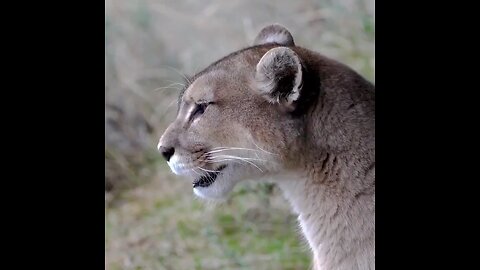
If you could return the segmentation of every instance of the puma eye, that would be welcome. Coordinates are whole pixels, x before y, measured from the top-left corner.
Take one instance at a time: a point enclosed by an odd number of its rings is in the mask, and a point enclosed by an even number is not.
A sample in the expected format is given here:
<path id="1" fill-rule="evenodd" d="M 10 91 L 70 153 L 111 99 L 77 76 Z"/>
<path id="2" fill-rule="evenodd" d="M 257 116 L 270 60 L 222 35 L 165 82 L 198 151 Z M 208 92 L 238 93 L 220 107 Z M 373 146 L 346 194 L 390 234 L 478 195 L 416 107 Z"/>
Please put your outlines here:
<path id="1" fill-rule="evenodd" d="M 205 111 L 209 104 L 212 104 L 210 103 L 198 103 L 200 104 L 196 104 L 191 116 L 191 119 L 193 119 L 202 115 Z"/>

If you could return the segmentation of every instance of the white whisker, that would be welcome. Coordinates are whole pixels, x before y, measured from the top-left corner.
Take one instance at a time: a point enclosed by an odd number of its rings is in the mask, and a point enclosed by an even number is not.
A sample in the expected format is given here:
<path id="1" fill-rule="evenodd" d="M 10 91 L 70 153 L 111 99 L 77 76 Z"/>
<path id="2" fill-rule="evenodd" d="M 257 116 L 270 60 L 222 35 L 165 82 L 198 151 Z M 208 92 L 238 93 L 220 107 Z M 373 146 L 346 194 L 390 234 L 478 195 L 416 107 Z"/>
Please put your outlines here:
<path id="1" fill-rule="evenodd" d="M 175 87 L 175 85 L 183 85 L 179 83 L 173 83 L 171 84 L 151 90 L 153 91 L 157 91 L 161 90 L 170 89 L 181 90 L 181 87 Z"/>
<path id="2" fill-rule="evenodd" d="M 243 150 L 250 151 L 259 152 L 258 150 L 249 148 L 235 147 L 215 147 L 211 149 L 213 149 L 214 150 L 207 153 L 213 153 L 222 151 L 233 150 Z M 272 153 L 265 150 L 264 150 L 254 143 L 257 148 L 263 152 L 272 155 L 277 155 L 279 154 Z"/>
<path id="3" fill-rule="evenodd" d="M 249 161 L 240 159 L 223 159 L 221 160 L 216 160 L 209 162 L 212 163 L 219 163 L 227 161 L 231 162 L 230 161 L 242 164 L 241 160 L 242 161 L 248 164 L 252 165 L 262 172 L 264 171 L 262 170 L 257 166 L 253 163 Z"/>
<path id="4" fill-rule="evenodd" d="M 218 156 L 213 156 L 211 157 L 212 159 L 217 158 L 227 158 L 240 159 L 245 160 L 262 161 L 267 162 L 267 160 L 256 158 L 241 157 L 230 155 L 216 155 Z"/>
<path id="5" fill-rule="evenodd" d="M 202 176 L 202 174 L 201 174 L 194 170 L 196 169 L 192 168 L 192 171 L 196 173 L 197 175 Z"/>
<path id="6" fill-rule="evenodd" d="M 218 155 L 220 156 L 212 157 L 212 159 L 217 158 L 225 158 L 233 160 L 237 160 L 245 162 L 249 164 L 250 164 L 255 167 L 263 173 L 263 170 L 259 168 L 256 164 L 249 160 L 256 160 L 254 159 L 248 158 L 244 158 L 235 156 L 227 155 Z"/>
<path id="7" fill-rule="evenodd" d="M 188 84 L 189 84 L 193 83 L 188 79 L 186 75 L 181 72 L 177 69 L 173 67 L 166 65 L 164 65 L 168 68 L 174 71 L 181 76 L 186 80 Z"/>
<path id="8" fill-rule="evenodd" d="M 266 153 L 273 155 L 277 155 L 279 154 L 272 153 L 263 149 L 257 145 L 253 139 L 251 141 L 257 148 Z"/>
<path id="9" fill-rule="evenodd" d="M 213 173 L 217 172 L 221 172 L 220 171 L 214 170 L 210 170 L 202 168 L 198 166 L 197 167 L 197 168 L 203 171 L 208 172 L 215 172 Z"/>
<path id="10" fill-rule="evenodd" d="M 172 84 L 181 85 L 183 87 L 185 87 L 185 83 L 184 85 L 183 83 L 171 80 L 166 80 L 167 82 L 171 82 Z"/>
<path id="11" fill-rule="evenodd" d="M 233 148 L 229 148 L 227 149 L 218 149 L 207 152 L 207 154 L 209 154 L 221 152 L 225 151 L 240 150 L 245 150 L 257 152 L 259 151 L 253 149 L 249 149 Z"/>

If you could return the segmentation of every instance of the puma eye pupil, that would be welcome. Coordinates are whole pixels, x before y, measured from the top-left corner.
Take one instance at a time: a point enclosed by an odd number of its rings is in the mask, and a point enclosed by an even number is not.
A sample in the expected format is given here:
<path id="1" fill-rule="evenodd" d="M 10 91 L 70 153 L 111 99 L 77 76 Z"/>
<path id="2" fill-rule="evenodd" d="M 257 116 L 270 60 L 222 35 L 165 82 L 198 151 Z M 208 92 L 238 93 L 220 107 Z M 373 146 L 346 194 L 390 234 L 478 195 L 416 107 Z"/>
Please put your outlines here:
<path id="1" fill-rule="evenodd" d="M 192 119 L 199 116 L 203 114 L 210 103 L 199 103 L 201 104 L 196 104 L 196 106 L 192 114 Z"/>

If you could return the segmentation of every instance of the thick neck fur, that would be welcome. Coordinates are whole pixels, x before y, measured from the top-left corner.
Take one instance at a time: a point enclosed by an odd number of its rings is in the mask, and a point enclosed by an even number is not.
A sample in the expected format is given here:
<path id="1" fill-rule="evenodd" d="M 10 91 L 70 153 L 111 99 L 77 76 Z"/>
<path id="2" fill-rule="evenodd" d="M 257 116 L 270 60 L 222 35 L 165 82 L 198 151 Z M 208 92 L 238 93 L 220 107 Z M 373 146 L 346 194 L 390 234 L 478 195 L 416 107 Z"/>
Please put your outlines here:
<path id="1" fill-rule="evenodd" d="M 305 137 L 296 155 L 297 160 L 292 167 L 290 179 L 280 182 L 280 186 L 296 212 L 304 234 L 313 252 L 315 270 L 366 269 L 374 269 L 375 257 L 374 247 L 375 237 L 375 103 L 374 86 L 349 69 L 337 63 L 326 62 L 319 64 L 323 66 L 310 66 L 310 70 L 327 70 L 319 75 L 322 79 L 318 100 L 305 117 Z"/>

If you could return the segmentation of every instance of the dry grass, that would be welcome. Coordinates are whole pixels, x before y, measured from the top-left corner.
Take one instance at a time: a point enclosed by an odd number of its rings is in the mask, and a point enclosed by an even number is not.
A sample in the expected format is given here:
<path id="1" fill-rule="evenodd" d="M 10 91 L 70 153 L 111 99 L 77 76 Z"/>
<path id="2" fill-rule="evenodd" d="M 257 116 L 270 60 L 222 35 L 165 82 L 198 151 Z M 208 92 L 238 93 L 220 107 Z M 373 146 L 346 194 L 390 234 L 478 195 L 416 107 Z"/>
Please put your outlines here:
<path id="1" fill-rule="evenodd" d="M 237 188 L 230 201 L 220 205 L 211 205 L 193 198 L 189 182 L 179 181 L 173 177 L 162 176 L 140 187 L 124 193 L 124 202 L 113 209 L 108 209 L 106 213 L 106 258 L 109 269 L 261 269 L 304 269 L 309 262 L 308 249 L 299 240 L 294 217 L 288 214 L 286 201 L 276 194 L 267 194 L 264 189 L 252 184 Z"/>
<path id="2" fill-rule="evenodd" d="M 106 105 L 105 109 L 106 141 L 105 151 L 106 185 L 105 241 L 106 269 L 305 269 L 310 265 L 308 250 L 303 243 L 287 204 L 275 188 L 270 193 L 269 186 L 250 183 L 238 186 L 233 197 L 228 203 L 220 205 L 205 204 L 194 197 L 189 183 L 172 176 L 155 151 L 157 140 L 167 125 L 174 117 L 177 91 L 183 80 L 181 73 L 193 74 L 217 59 L 233 51 L 249 45 L 260 27 L 272 22 L 279 22 L 291 30 L 297 44 L 317 51 L 348 64 L 374 82 L 374 0 L 272 1 L 234 0 L 230 1 L 106 0 L 105 33 L 105 84 Z"/>

